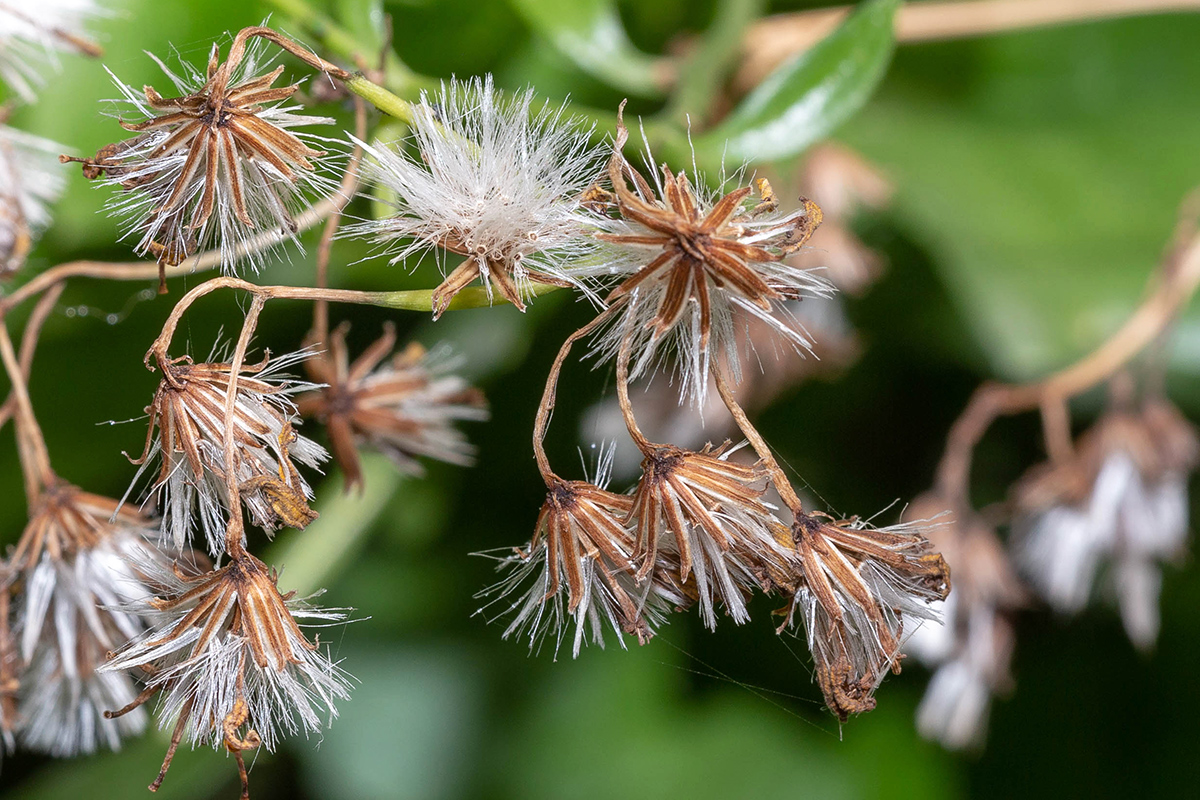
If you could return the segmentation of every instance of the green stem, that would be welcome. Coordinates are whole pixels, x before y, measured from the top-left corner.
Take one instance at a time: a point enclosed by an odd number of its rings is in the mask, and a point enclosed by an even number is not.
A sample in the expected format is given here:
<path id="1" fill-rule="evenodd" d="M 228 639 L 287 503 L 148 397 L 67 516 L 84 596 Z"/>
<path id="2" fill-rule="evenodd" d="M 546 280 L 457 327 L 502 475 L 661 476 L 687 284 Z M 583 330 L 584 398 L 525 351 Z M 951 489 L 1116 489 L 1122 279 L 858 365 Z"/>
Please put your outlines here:
<path id="1" fill-rule="evenodd" d="M 379 56 L 378 47 L 363 41 L 305 0 L 265 0 L 265 2 L 291 17 L 323 43 L 326 48 L 359 66 L 359 59 L 374 64 Z M 414 94 L 421 89 L 435 87 L 438 81 L 415 73 L 403 63 L 392 49 L 384 54 L 383 64 L 384 82 L 391 89 L 403 95 Z"/>
<path id="2" fill-rule="evenodd" d="M 690 114 L 696 123 L 705 123 L 718 89 L 741 53 L 743 34 L 761 14 L 764 6 L 763 0 L 718 0 L 713 22 L 679 71 L 679 79 L 671 98 L 660 117 L 681 125 L 686 123 Z"/>
<path id="3" fill-rule="evenodd" d="M 412 105 L 387 89 L 371 81 L 361 74 L 356 74 L 344 83 L 348 90 L 369 102 L 382 112 L 411 125 L 413 121 Z"/>
<path id="4" fill-rule="evenodd" d="M 377 299 L 372 304 L 395 309 L 431 312 L 433 290 L 426 289 L 379 293 Z M 494 305 L 508 304 L 506 300 L 498 293 L 489 294 L 486 287 L 474 286 L 460 290 L 449 303 L 448 310 L 479 308 Z M 563 287 L 548 284 L 535 283 L 530 285 L 529 297 L 537 297 L 557 290 Z"/>

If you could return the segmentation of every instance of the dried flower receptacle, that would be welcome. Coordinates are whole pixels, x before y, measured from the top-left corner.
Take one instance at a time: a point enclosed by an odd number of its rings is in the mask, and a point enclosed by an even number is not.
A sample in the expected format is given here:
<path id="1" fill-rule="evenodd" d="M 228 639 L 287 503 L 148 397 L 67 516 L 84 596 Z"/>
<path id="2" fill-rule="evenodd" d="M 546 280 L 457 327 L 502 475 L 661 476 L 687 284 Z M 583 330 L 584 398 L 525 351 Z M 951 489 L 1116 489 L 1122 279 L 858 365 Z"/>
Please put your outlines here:
<path id="1" fill-rule="evenodd" d="M 816 676 L 829 708 L 844 722 L 851 714 L 870 711 L 875 705 L 873 694 L 889 670 L 900 673 L 902 626 L 905 618 L 936 618 L 928 602 L 945 599 L 950 589 L 949 570 L 941 555 L 935 552 L 920 528 L 906 524 L 877 529 L 855 520 L 837 521 L 801 514 L 793 523 L 792 534 L 803 579 L 794 597 L 790 617 L 800 616 L 816 666 Z"/>
<path id="2" fill-rule="evenodd" d="M 128 676 L 97 672 L 108 653 L 145 629 L 144 618 L 126 607 L 151 595 L 145 571 L 166 561 L 153 543 L 153 525 L 128 508 L 119 510 L 117 502 L 83 492 L 62 483 L 47 490 L 40 499 L 10 561 L 20 587 L 15 606 L 19 629 L 17 644 L 22 669 L 19 714 L 19 739 L 24 747 L 60 757 L 92 752 L 100 747 L 119 750 L 122 739 L 141 733 L 147 721 L 143 712 L 119 720 L 108 720 L 103 712 L 126 705 L 138 694 Z"/>
<path id="3" fill-rule="evenodd" d="M 736 376 L 739 370 L 739 341 L 732 321 L 735 308 L 761 320 L 783 341 L 800 351 L 809 351 L 813 342 L 786 307 L 786 301 L 831 293 L 832 287 L 809 271 L 789 265 L 784 259 L 804 246 L 823 218 L 819 206 L 803 199 L 801 210 L 780 213 L 778 201 L 766 180 L 757 181 L 757 197 L 751 187 L 740 188 L 719 197 L 709 197 L 697 175 L 695 186 L 685 173 L 674 173 L 664 166 L 652 185 L 620 153 L 629 133 L 620 121 L 608 171 L 614 194 L 597 189 L 589 206 L 596 212 L 597 237 L 609 245 L 613 254 L 603 271 L 624 279 L 607 297 L 608 304 L 624 303 L 624 311 L 595 347 L 604 359 L 614 357 L 626 336 L 634 336 L 632 374 L 635 379 L 655 366 L 665 346 L 672 345 L 678 356 L 682 395 L 696 400 L 704 397 L 713 347 L 722 350 Z"/>
<path id="4" fill-rule="evenodd" d="M 139 478 L 155 459 L 162 461 L 150 492 L 158 497 L 164 537 L 181 549 L 194 529 L 202 530 L 213 556 L 223 552 L 228 508 L 224 447 L 227 423 L 225 412 L 230 380 L 230 363 L 193 363 L 186 358 L 160 364 L 165 373 L 148 411 L 150 418 L 145 449 L 135 463 L 140 464 Z M 281 526 L 303 528 L 317 516 L 308 504 L 313 492 L 295 464 L 315 468 L 328 457 L 323 448 L 294 431 L 300 420 L 288 395 L 311 388 L 311 384 L 286 380 L 279 372 L 310 354 L 304 351 L 242 368 L 233 407 L 234 454 L 240 498 L 254 523 L 270 532 Z"/>
<path id="5" fill-rule="evenodd" d="M 120 123 L 136 136 L 101 149 L 93 158 L 82 160 L 85 178 L 106 177 L 106 182 L 120 191 L 109 207 L 125 219 L 131 234 L 139 237 L 135 251 L 156 257 L 161 265 L 176 265 L 200 249 L 219 248 L 224 269 L 231 272 L 238 261 L 248 255 L 253 269 L 261 265 L 263 250 L 244 246 L 256 234 L 275 232 L 294 241 L 297 228 L 294 215 L 305 198 L 332 189 L 332 183 L 316 172 L 316 161 L 326 154 L 315 146 L 318 138 L 295 129 L 334 122 L 330 119 L 297 114 L 298 106 L 286 104 L 300 85 L 274 86 L 284 69 L 281 65 L 268 72 L 260 39 L 248 44 L 238 35 L 224 63 L 215 44 L 203 74 L 185 63 L 180 76 L 158 62 L 180 95 L 166 98 L 148 85 L 141 93 L 112 76 L 127 106 L 142 121 Z"/>
<path id="6" fill-rule="evenodd" d="M 457 363 L 443 352 L 430 353 L 415 342 L 393 355 L 395 336 L 394 326 L 388 322 L 383 335 L 351 364 L 345 339 L 349 325 L 339 326 L 330 337 L 329 353 L 306 361 L 310 376 L 324 387 L 298 398 L 297 407 L 302 416 L 314 418 L 325 425 L 335 461 L 343 471 L 347 490 L 363 482 L 358 448 L 365 445 L 384 453 L 403 471 L 419 475 L 423 472 L 418 458 L 425 457 L 463 466 L 473 462 L 474 449 L 454 424 L 463 420 L 486 420 L 489 414 L 483 393 L 452 373 Z"/>
<path id="7" fill-rule="evenodd" d="M 160 786 L 180 742 L 228 749 L 237 759 L 245 793 L 247 777 L 242 752 L 261 746 L 273 751 L 283 735 L 318 732 L 336 716 L 335 702 L 349 697 L 349 677 L 301 630 L 298 620 L 335 621 L 344 618 L 341 612 L 316 609 L 291 596 L 279 593 L 276 574 L 258 559 L 244 553 L 216 571 L 190 576 L 177 568 L 165 570 L 156 576 L 165 591 L 144 603 L 141 610 L 155 621 L 151 629 L 113 655 L 104 670 L 143 672 L 146 689 L 132 703 L 110 715 L 116 719 L 133 712 L 158 693 L 160 725 L 175 727 L 161 772 L 151 788 Z"/>
<path id="8" fill-rule="evenodd" d="M 412 111 L 412 135 L 419 155 L 413 158 L 394 146 L 367 145 L 366 177 L 397 198 L 395 215 L 347 227 L 347 232 L 391 247 L 395 263 L 418 254 L 449 252 L 465 257 L 433 292 L 433 314 L 437 319 L 460 290 L 477 280 L 523 311 L 533 282 L 582 287 L 578 264 L 596 264 L 597 242 L 589 236 L 579 203 L 583 191 L 596 179 L 603 161 L 602 151 L 590 145 L 588 127 L 567 117 L 564 108 L 536 107 L 532 90 L 505 98 L 495 89 L 490 75 L 466 81 L 452 80 L 436 95 L 425 94 Z"/>

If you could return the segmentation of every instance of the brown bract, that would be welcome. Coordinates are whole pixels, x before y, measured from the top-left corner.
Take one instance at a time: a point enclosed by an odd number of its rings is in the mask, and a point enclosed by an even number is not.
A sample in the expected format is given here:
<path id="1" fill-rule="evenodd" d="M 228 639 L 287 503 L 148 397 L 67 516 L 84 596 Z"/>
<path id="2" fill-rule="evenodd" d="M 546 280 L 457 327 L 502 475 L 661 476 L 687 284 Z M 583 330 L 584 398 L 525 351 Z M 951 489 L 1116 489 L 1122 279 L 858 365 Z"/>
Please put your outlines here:
<path id="1" fill-rule="evenodd" d="M 803 588 L 796 598 L 808 597 L 810 606 L 801 608 L 815 662 L 817 678 L 828 707 L 844 722 L 850 714 L 868 711 L 875 707 L 874 691 L 888 670 L 900 673 L 902 614 L 919 612 L 927 601 L 944 599 L 950 591 L 949 567 L 921 534 L 911 529 L 878 530 L 864 526 L 854 520 L 838 521 L 801 513 L 792 525 L 796 553 L 803 576 Z"/>
<path id="2" fill-rule="evenodd" d="M 1094 426 L 1081 435 L 1068 456 L 1033 466 L 1013 487 L 1013 499 L 1018 511 L 1033 512 L 1059 504 L 1078 505 L 1084 503 L 1091 495 L 1098 475 L 1108 456 L 1120 452 L 1131 458 L 1144 479 L 1154 483 L 1170 473 L 1187 473 L 1194 469 L 1200 459 L 1200 439 L 1195 428 L 1168 400 L 1150 397 L 1137 409 L 1119 407 L 1106 413 Z"/>
<path id="3" fill-rule="evenodd" d="M 34 569 L 45 553 L 57 562 L 81 550 L 94 547 L 110 535 L 114 525 L 131 528 L 145 527 L 148 520 L 131 508 L 121 506 L 114 500 L 85 492 L 69 484 L 60 484 L 49 488 L 42 494 L 34 508 L 29 521 L 10 559 L 11 566 L 18 571 Z"/>
<path id="4" fill-rule="evenodd" d="M 308 505 L 305 484 L 288 452 L 297 439 L 289 413 L 264 399 L 284 392 L 287 387 L 250 377 L 265 370 L 268 360 L 243 367 L 237 383 L 238 401 L 233 404 L 233 420 L 226 420 L 225 413 L 231 370 L 230 364 L 212 363 L 194 364 L 186 357 L 161 364 L 165 374 L 147 411 L 150 417 L 144 453 L 132 463 L 143 464 L 155 453 L 154 431 L 160 430 L 158 445 L 163 457 L 157 485 L 166 485 L 182 466 L 189 474 L 184 477 L 199 492 L 223 491 L 225 479 L 223 444 L 227 425 L 232 427 L 236 470 L 243 498 L 249 500 L 258 524 L 271 528 L 281 525 L 302 529 L 318 516 Z"/>
<path id="5" fill-rule="evenodd" d="M 565 580 L 568 593 L 567 610 L 574 615 L 591 590 L 585 575 L 585 561 L 592 562 L 592 575 L 602 583 L 613 605 L 617 620 L 625 632 L 636 636 L 640 644 L 645 644 L 653 635 L 653 630 L 643 616 L 641 605 L 629 591 L 633 584 L 634 567 L 631 557 L 634 539 L 622 520 L 630 513 L 632 502 L 628 496 L 613 494 L 587 482 L 554 480 L 549 488 L 530 546 L 532 554 L 544 536 L 547 552 L 547 600 L 557 594 Z"/>
<path id="6" fill-rule="evenodd" d="M 257 668 L 281 671 L 290 665 L 301 663 L 294 649 L 298 646 L 314 652 L 316 645 L 308 642 L 285 603 L 293 594 L 282 595 L 277 588 L 277 573 L 244 551 L 222 568 L 194 577 L 175 570 L 182 589 L 169 595 L 148 602 L 158 612 L 184 614 L 165 634 L 137 645 L 138 650 L 172 652 L 171 644 L 199 628 L 198 638 L 187 649 L 187 659 L 197 659 L 218 640 L 228 635 L 243 639 Z M 221 719 L 208 720 L 207 724 L 220 729 L 225 748 L 236 757 L 241 777 L 244 797 L 248 796 L 248 782 L 242 752 L 256 748 L 263 742 L 260 735 L 249 726 L 249 708 L 245 700 L 247 663 L 244 655 L 238 664 L 230 712 Z M 183 708 L 159 774 L 150 788 L 155 791 L 165 778 L 192 712 L 189 701 Z M 172 681 L 152 680 L 147 689 L 125 708 L 105 714 L 106 718 L 117 718 L 138 708 L 159 692 L 172 690 Z M 143 668 L 152 677 L 164 664 L 147 664 Z"/>
<path id="7" fill-rule="evenodd" d="M 686 583 L 699 555 L 693 552 L 691 529 L 698 528 L 724 552 L 734 550 L 738 530 L 725 515 L 754 514 L 767 517 L 770 511 L 760 502 L 766 488 L 767 474 L 759 465 L 744 465 L 720 458 L 730 448 L 727 442 L 717 448 L 707 446 L 699 452 L 687 451 L 672 445 L 660 445 L 646 453 L 642 466 L 643 474 L 634 493 L 628 519 L 636 524 L 637 536 L 635 555 L 640 564 L 639 578 L 644 578 L 654 568 L 659 548 L 666 537 L 672 537 L 679 557 L 680 582 Z"/>
<path id="8" fill-rule="evenodd" d="M 167 236 L 151 245 L 161 265 L 177 265 L 197 248 L 194 233 L 206 225 L 219 201 L 229 203 L 236 218 L 248 228 L 254 228 L 241 161 L 257 160 L 270 165 L 282 178 L 295 183 L 297 171 L 313 171 L 311 159 L 325 154 L 309 147 L 290 132 L 263 117 L 263 110 L 292 96 L 300 85 L 274 86 L 285 68 L 281 65 L 267 74 L 231 83 L 247 49 L 237 41 L 223 64 L 215 44 L 206 69 L 206 81 L 197 91 L 181 97 L 164 97 L 148 84 L 143 90 L 148 108 L 163 113 L 138 123 L 121 121 L 122 128 L 140 135 L 131 141 L 105 146 L 92 159 L 65 159 L 82 161 L 85 178 L 96 178 L 107 173 L 129 190 L 155 182 L 167 168 L 168 158 L 177 153 L 186 153 L 182 166 L 151 211 L 151 218 L 172 221 L 156 227 Z M 262 184 L 266 191 L 274 196 L 266 199 L 290 233 L 297 229 L 284 200 L 269 183 Z M 164 139 L 138 158 L 141 164 L 131 167 L 128 158 L 152 132 L 167 132 Z M 161 161 L 162 171 L 144 168 Z M 202 188 L 196 201 L 198 177 Z"/>
<path id="9" fill-rule="evenodd" d="M 690 299 L 698 303 L 700 347 L 706 349 L 711 335 L 713 305 L 711 287 L 733 293 L 769 312 L 774 301 L 801 298 L 799 290 L 769 283 L 752 264 L 780 261 L 803 246 L 821 222 L 821 210 L 815 203 L 802 199 L 806 213 L 785 219 L 775 229 L 754 231 L 756 243 L 747 242 L 745 223 L 778 208 L 777 199 L 765 178 L 756 181 L 760 202 L 748 211 L 742 205 L 755 189 L 745 186 L 723 196 L 706 213 L 685 172 L 674 173 L 663 164 L 662 197 L 658 197 L 648 181 L 620 153 L 629 135 L 619 116 L 614 152 L 608 167 L 616 209 L 625 219 L 643 226 L 646 232 L 625 234 L 600 233 L 597 238 L 617 244 L 661 247 L 661 251 L 635 273 L 616 287 L 606 299 L 611 305 L 649 281 L 666 283 L 650 326 L 656 338 L 663 336 L 678 322 Z M 592 206 L 604 203 L 603 194 L 593 193 Z M 630 191 L 627 180 L 633 180 L 637 191 Z"/>
<path id="10" fill-rule="evenodd" d="M 468 408 L 484 414 L 488 405 L 482 392 L 475 387 L 455 385 L 445 392 L 436 387 L 437 379 L 424 365 L 428 351 L 418 343 L 410 343 L 403 351 L 392 355 L 396 340 L 394 324 L 387 322 L 382 336 L 351 364 L 345 339 L 350 326 L 344 323 L 331 333 L 328 354 L 306 361 L 311 379 L 326 386 L 299 398 L 296 406 L 303 416 L 317 419 L 326 426 L 333 457 L 344 473 L 346 491 L 362 485 L 363 478 L 358 447 L 362 441 L 370 443 L 413 471 L 419 471 L 415 456 L 426 456 L 457 463 L 469 462 L 469 454 L 455 446 L 460 439 L 451 430 L 449 420 Z M 377 369 L 391 355 L 390 369 Z"/>

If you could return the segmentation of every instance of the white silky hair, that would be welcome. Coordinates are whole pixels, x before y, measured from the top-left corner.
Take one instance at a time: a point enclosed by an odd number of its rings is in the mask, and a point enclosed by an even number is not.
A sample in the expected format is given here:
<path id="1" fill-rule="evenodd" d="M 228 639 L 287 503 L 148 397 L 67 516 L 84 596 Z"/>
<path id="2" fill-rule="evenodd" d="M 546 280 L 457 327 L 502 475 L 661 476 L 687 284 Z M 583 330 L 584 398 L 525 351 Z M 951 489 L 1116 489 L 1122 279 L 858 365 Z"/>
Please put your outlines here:
<path id="1" fill-rule="evenodd" d="M 102 670 L 119 674 L 152 663 L 157 669 L 145 679 L 148 688 L 161 689 L 156 711 L 160 729 L 171 730 L 185 710 L 189 715 L 184 734 L 192 747 L 204 745 L 221 748 L 224 734 L 220 724 L 233 710 L 239 696 L 244 700 L 249 715 L 246 724 L 258 733 L 266 750 L 273 751 L 282 738 L 300 733 L 317 734 L 337 718 L 336 702 L 348 699 L 353 679 L 328 655 L 328 647 L 313 647 L 284 622 L 287 650 L 276 663 L 257 665 L 249 638 L 230 631 L 227 623 L 237 598 L 232 596 L 209 613 L 224 617 L 223 626 L 199 652 L 192 652 L 203 631 L 198 625 L 180 632 L 178 625 L 205 595 L 169 611 L 158 611 L 145 604 L 138 606 L 153 619 L 153 626 L 116 652 Z M 341 623 L 346 617 L 346 610 L 315 608 L 299 597 L 281 601 L 280 612 L 288 614 L 299 624 Z M 159 570 L 154 577 L 169 597 L 185 593 L 190 585 L 169 570 Z"/>
<path id="2" fill-rule="evenodd" d="M 535 548 L 523 557 L 516 553 L 498 559 L 497 570 L 507 572 L 499 582 L 479 593 L 477 598 L 492 598 L 475 613 L 480 614 L 508 601 L 493 618 L 514 614 L 503 634 L 504 639 L 514 636 L 527 639 L 531 652 L 539 652 L 546 640 L 550 638 L 555 657 L 566 639 L 570 636 L 572 657 L 577 657 L 588 641 L 604 649 L 606 632 L 612 631 L 622 649 L 626 649 L 620 606 L 614 589 L 633 599 L 650 633 L 665 623 L 672 607 L 685 605 L 685 598 L 652 579 L 639 584 L 633 574 L 616 568 L 603 554 L 580 559 L 583 593 L 574 611 L 569 611 L 570 596 L 562 562 L 567 556 L 559 547 L 558 590 L 551 595 L 550 556 L 547 538 L 544 533 Z M 609 442 L 600 446 L 595 464 L 586 479 L 601 490 L 606 490 L 611 476 L 615 444 Z M 612 543 L 628 561 L 632 559 L 633 534 L 629 530 L 626 540 Z"/>
<path id="3" fill-rule="evenodd" d="M 949 749 L 960 750 L 981 745 L 985 736 L 993 689 L 998 674 L 1003 674 L 1002 657 L 996 650 L 998 613 L 995 607 L 984 602 L 965 609 L 952 590 L 942 609 L 946 625 L 920 624 L 906 640 L 903 648 L 935 671 L 918 708 L 916 718 L 918 731 L 926 738 L 937 741 Z"/>
<path id="4" fill-rule="evenodd" d="M 896 647 L 886 647 L 876 626 L 876 617 L 855 599 L 849 588 L 840 582 L 837 570 L 830 569 L 818 558 L 818 567 L 824 570 L 841 612 L 841 620 L 836 620 L 803 581 L 799 587 L 796 598 L 808 645 L 816 661 L 827 664 L 837 663 L 842 654 L 850 661 L 853 679 L 866 679 L 876 688 L 888 673 L 903 644 L 906 622 L 910 629 L 917 620 L 940 622 L 944 607 L 934 603 L 938 598 L 936 592 L 891 565 L 867 556 L 852 570 L 875 604 L 874 612 L 880 616 Z M 929 546 L 918 525 L 904 523 L 879 529 L 883 533 L 907 537 L 899 544 L 885 546 L 901 557 L 917 556 Z M 845 546 L 829 541 L 835 558 L 841 558 L 847 567 L 852 563 L 839 549 Z M 855 529 L 862 530 L 870 527 L 860 522 Z"/>
<path id="5" fill-rule="evenodd" d="M 17 212 L 32 236 L 37 237 L 51 222 L 49 206 L 57 200 L 65 186 L 63 171 L 57 156 L 66 149 L 52 141 L 32 135 L 6 125 L 0 125 L 0 203 L 12 210 L 8 213 L 0 213 L 0 253 L 7 253 L 13 249 L 18 232 L 15 227 L 17 220 L 9 218 L 11 211 Z"/>
<path id="6" fill-rule="evenodd" d="M 25 667 L 20 704 L 22 721 L 18 737 L 25 748 L 61 757 L 93 752 L 102 746 L 118 751 L 122 739 L 142 733 L 147 717 L 140 709 L 115 720 L 104 719 L 104 712 L 119 709 L 133 700 L 138 693 L 130 676 L 95 671 L 107 653 L 145 630 L 146 618 L 128 608 L 152 595 L 136 565 L 166 561 L 152 543 L 153 529 L 115 526 L 95 545 L 56 560 L 46 552 L 26 577 L 26 591 L 18 596 L 17 627 L 20 658 Z M 91 668 L 81 654 L 92 661 Z"/>
<path id="7" fill-rule="evenodd" d="M 362 389 L 368 389 L 375 384 L 393 379 L 399 374 L 410 372 L 424 383 L 422 387 L 391 398 L 384 402 L 371 401 L 371 407 L 389 408 L 397 417 L 418 422 L 418 431 L 373 431 L 364 437 L 370 445 L 385 455 L 402 471 L 419 476 L 425 472 L 415 457 L 422 456 L 462 466 L 474 464 L 475 448 L 454 423 L 460 421 L 485 421 L 491 416 L 487 408 L 446 401 L 469 388 L 470 383 L 453 372 L 463 364 L 463 359 L 453 354 L 448 346 L 440 346 L 426 353 L 417 364 L 405 370 L 399 370 L 387 359 L 362 381 Z"/>
<path id="8" fill-rule="evenodd" d="M 117 175 L 108 175 L 103 181 L 118 191 L 107 205 L 108 211 L 122 220 L 122 239 L 136 237 L 135 252 L 143 256 L 151 252 L 151 243 L 182 242 L 194 237 L 197 251 L 220 248 L 222 270 L 233 275 L 241 263 L 256 273 L 262 268 L 269 253 L 288 241 L 302 250 L 292 218 L 309 200 L 336 192 L 338 183 L 320 170 L 327 157 L 317 158 L 316 170 L 293 168 L 294 182 L 263 158 L 238 157 L 218 170 L 213 214 L 196 230 L 191 229 L 192 215 L 204 192 L 208 155 L 206 147 L 175 211 L 162 214 L 153 213 L 175 192 L 192 144 L 155 156 L 154 151 L 176 132 L 179 126 L 168 126 L 146 132 L 126 141 L 120 154 L 123 164 Z M 268 125 L 286 131 L 314 150 L 335 149 L 344 144 L 297 128 L 335 124 L 331 118 L 298 114 L 302 107 L 281 101 L 260 107 L 254 114 Z M 106 68 L 121 97 L 112 101 L 118 117 L 150 119 L 163 112 L 150 107 L 144 93 L 125 83 Z M 277 56 L 266 56 L 267 43 L 258 39 L 248 42 L 243 59 L 233 71 L 230 87 L 266 72 Z M 161 60 L 151 55 L 182 97 L 201 89 L 208 80 L 204 72 L 179 58 L 179 72 L 174 71 Z M 253 225 L 247 225 L 236 213 L 228 169 L 240 170 L 245 209 Z M 274 242 L 263 248 L 263 236 L 274 237 Z M 130 191 L 123 185 L 132 181 L 138 185 Z"/>
<path id="9" fill-rule="evenodd" d="M 419 155 L 405 153 L 400 145 L 358 143 L 366 149 L 365 175 L 368 181 L 389 191 L 395 198 L 395 215 L 346 226 L 343 235 L 363 237 L 382 245 L 395 264 L 414 256 L 433 252 L 446 272 L 441 245 L 449 237 L 459 241 L 479 265 L 486 290 L 491 293 L 488 258 L 507 264 L 523 297 L 529 297 L 530 269 L 569 283 L 596 299 L 593 289 L 580 273 L 594 267 L 601 247 L 590 233 L 578 196 L 600 177 L 607 152 L 590 144 L 591 128 L 568 116 L 566 103 L 556 108 L 548 103 L 539 108 L 532 88 L 504 98 L 495 88 L 491 74 L 482 78 L 452 79 L 436 94 L 425 93 L 413 107 L 412 138 Z"/>
<path id="10" fill-rule="evenodd" d="M 167 459 L 169 466 L 165 479 L 155 479 L 147 494 L 147 501 L 155 501 L 161 515 L 160 528 L 163 544 L 182 551 L 195 531 L 203 532 L 209 553 L 218 558 L 224 551 L 229 499 L 224 474 L 224 413 L 227 388 L 215 383 L 204 386 L 212 402 L 206 406 L 199 404 L 184 404 L 189 424 L 194 424 L 202 437 L 198 445 L 204 477 L 198 484 L 184 452 L 164 452 L 161 424 L 146 458 L 131 481 L 130 493 L 146 473 L 158 476 L 158 458 Z M 290 395 L 317 388 L 317 384 L 291 379 L 284 371 L 313 354 L 312 350 L 303 350 L 273 358 L 262 372 L 239 377 L 235 409 L 263 425 L 265 433 L 242 426 L 238 430 L 254 438 L 255 446 L 239 446 L 241 456 L 239 480 L 243 482 L 260 473 L 278 477 L 284 457 L 280 439 L 286 420 L 295 429 L 301 423 Z M 330 457 L 326 450 L 314 441 L 298 433 L 288 447 L 288 458 L 315 470 Z M 261 491 L 239 493 L 253 521 L 269 533 L 274 530 L 273 514 L 268 501 Z M 246 384 L 248 380 L 271 384 L 275 390 L 269 393 L 258 392 Z M 301 475 L 299 487 L 307 499 L 314 499 L 313 489 Z M 188 391 L 200 390 L 198 382 L 188 387 Z"/>
<path id="11" fill-rule="evenodd" d="M 48 69 L 55 70 L 59 69 L 59 52 L 76 50 L 69 42 L 67 37 L 86 38 L 86 26 L 98 17 L 104 16 L 104 10 L 92 0 L 1 0 L 0 5 L 0 78 L 25 102 L 35 102 L 37 92 L 45 83 L 44 72 Z"/>
<path id="12" fill-rule="evenodd" d="M 1106 455 L 1086 501 L 1079 506 L 1055 505 L 1016 523 L 1015 559 L 1035 587 L 1054 609 L 1067 615 L 1079 612 L 1089 601 L 1102 564 L 1112 563 L 1109 585 L 1118 603 L 1127 634 L 1139 648 L 1151 648 L 1159 632 L 1159 596 L 1161 588 L 1161 562 L 1178 556 L 1186 543 L 1188 512 L 1185 474 L 1171 470 L 1156 479 L 1144 476 L 1131 456 L 1121 449 Z"/>

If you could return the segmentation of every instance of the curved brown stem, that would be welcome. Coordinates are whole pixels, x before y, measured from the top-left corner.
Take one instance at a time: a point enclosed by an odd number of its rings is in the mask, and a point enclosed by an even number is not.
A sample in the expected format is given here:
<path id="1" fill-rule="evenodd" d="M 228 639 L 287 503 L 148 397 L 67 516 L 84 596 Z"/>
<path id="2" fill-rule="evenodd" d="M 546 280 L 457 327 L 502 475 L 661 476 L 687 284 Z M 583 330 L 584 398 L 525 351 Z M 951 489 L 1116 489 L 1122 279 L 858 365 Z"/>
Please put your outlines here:
<path id="1" fill-rule="evenodd" d="M 58 265 L 42 272 L 7 296 L 0 299 L 0 315 L 4 315 L 28 299 L 73 277 L 86 277 L 121 281 L 156 280 L 159 275 L 159 265 L 154 262 L 101 262 L 84 260 Z M 296 217 L 298 231 L 310 228 L 330 214 L 341 211 L 353 195 L 352 191 L 343 195 L 343 189 L 317 202 Z M 215 268 L 222 263 L 221 251 L 216 249 L 187 258 L 177 266 L 167 267 L 165 273 L 168 279 Z M 266 231 L 250 239 L 236 251 L 239 257 L 261 250 L 281 241 L 285 234 L 277 231 Z"/>
<path id="2" fill-rule="evenodd" d="M 54 483 L 55 479 L 42 432 L 34 414 L 25 378 L 16 354 L 4 319 L 0 316 L 0 357 L 11 382 L 16 405 L 17 444 L 24 478 L 27 500 L 31 509 L 44 488 Z"/>
<path id="3" fill-rule="evenodd" d="M 224 411 L 224 459 L 226 486 L 228 497 L 229 521 L 226 533 L 226 551 L 234 561 L 245 556 L 245 542 L 243 514 L 240 502 L 240 489 L 237 471 L 235 441 L 237 385 L 248 347 L 266 299 L 263 295 L 256 293 L 247 312 L 239 338 L 230 363 L 230 375 Z"/>
<path id="4" fill-rule="evenodd" d="M 606 309 L 590 322 L 577 330 L 566 339 L 557 354 L 548 374 L 542 397 L 539 404 L 533 432 L 533 448 L 539 471 L 548 487 L 558 479 L 551 467 L 544 448 L 544 439 L 555 404 L 558 381 L 563 365 L 574 343 L 590 334 L 602 325 L 621 304 L 617 304 Z"/>
<path id="5" fill-rule="evenodd" d="M 326 288 L 328 284 L 328 270 L 331 257 L 332 242 L 341 221 L 341 209 L 336 209 L 328 216 L 316 253 L 316 272 L 315 281 L 317 288 Z M 326 350 L 329 333 L 329 306 L 327 300 L 319 300 L 314 303 L 314 318 L 312 340 L 319 350 Z M 364 151 L 362 145 L 356 143 L 341 184 L 341 193 L 347 197 L 353 196 L 358 183 L 359 170 Z M 355 139 L 360 142 L 366 139 L 367 118 L 365 101 L 355 95 Z"/>
<path id="6" fill-rule="evenodd" d="M 750 422 L 744 410 L 738 402 L 725 376 L 723 366 L 715 363 L 712 371 L 719 395 L 740 429 L 756 452 L 769 472 L 772 481 L 784 502 L 797 518 L 804 513 L 803 504 L 783 469 L 775 458 L 764 438 Z"/>
<path id="7" fill-rule="evenodd" d="M 38 301 L 25 324 L 19 352 L 19 362 L 24 380 L 28 382 L 31 372 L 33 358 L 43 325 L 48 318 L 65 287 L 63 284 L 57 284 L 46 292 Z M 13 417 L 16 407 L 16 396 L 11 391 L 9 396 L 0 407 L 0 429 Z"/>
<path id="8" fill-rule="evenodd" d="M 637 423 L 633 410 L 629 394 L 629 362 L 631 355 L 631 350 L 633 331 L 629 330 L 623 336 L 617 357 L 616 368 L 616 380 L 619 406 L 629 434 L 641 452 L 647 456 L 654 449 L 654 445 L 645 437 Z"/>
<path id="9" fill-rule="evenodd" d="M 1111 377 L 1157 338 L 1174 320 L 1200 286 L 1200 235 L 1195 235 L 1186 246 L 1178 248 L 1151 280 L 1153 289 L 1124 325 L 1094 351 L 1075 363 L 1039 381 L 1023 384 L 986 383 L 978 388 L 950 430 L 943 456 L 937 470 L 937 486 L 944 496 L 966 503 L 973 450 L 997 417 L 1035 410 L 1050 398 L 1063 402 L 1098 385 Z"/>

